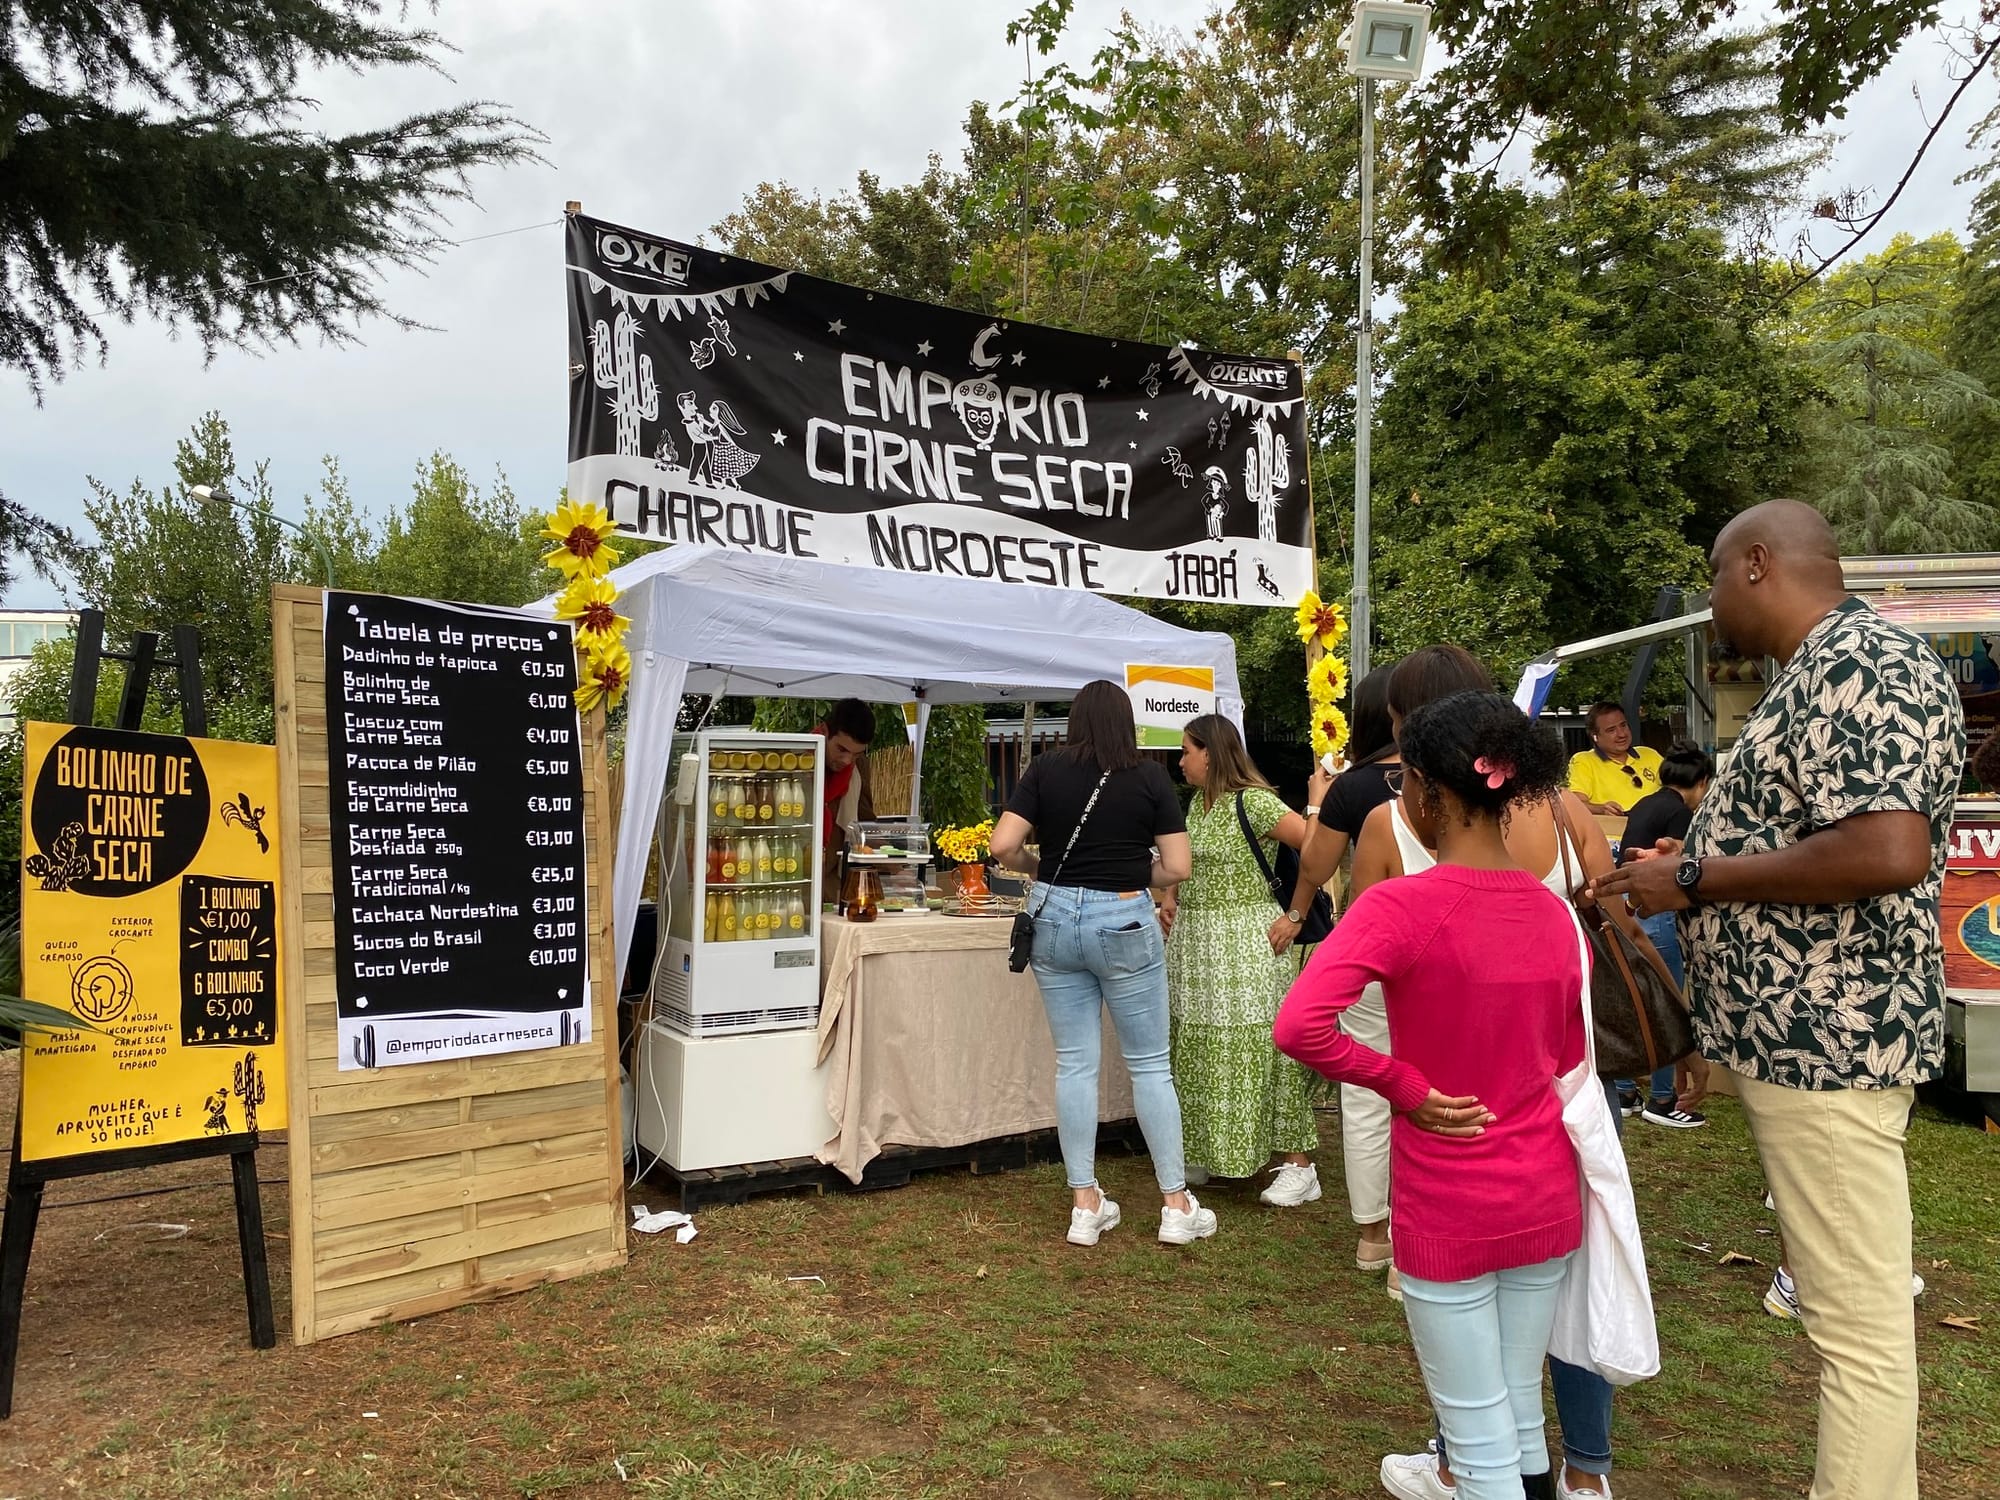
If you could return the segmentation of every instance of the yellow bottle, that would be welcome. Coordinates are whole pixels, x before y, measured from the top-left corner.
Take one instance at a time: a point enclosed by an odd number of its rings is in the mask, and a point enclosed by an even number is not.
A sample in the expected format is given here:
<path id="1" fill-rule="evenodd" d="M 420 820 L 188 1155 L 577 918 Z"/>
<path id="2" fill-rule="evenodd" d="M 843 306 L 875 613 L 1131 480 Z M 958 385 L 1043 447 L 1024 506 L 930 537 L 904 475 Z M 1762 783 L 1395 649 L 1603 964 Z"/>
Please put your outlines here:
<path id="1" fill-rule="evenodd" d="M 760 835 L 754 843 L 754 854 L 756 878 L 760 883 L 769 883 L 774 877 L 774 858 L 770 840 Z"/>
<path id="2" fill-rule="evenodd" d="M 734 894 L 724 893 L 718 904 L 718 919 L 716 941 L 725 943 L 736 941 L 738 937 L 738 914 L 736 900 Z"/>
<path id="3" fill-rule="evenodd" d="M 718 897 L 712 893 L 706 896 L 704 913 L 703 936 L 704 942 L 712 942 L 716 940 L 718 921 Z"/>
<path id="4" fill-rule="evenodd" d="M 805 914 L 803 893 L 795 889 L 789 893 L 785 899 L 787 931 L 794 935 L 804 934 L 805 926 Z"/>

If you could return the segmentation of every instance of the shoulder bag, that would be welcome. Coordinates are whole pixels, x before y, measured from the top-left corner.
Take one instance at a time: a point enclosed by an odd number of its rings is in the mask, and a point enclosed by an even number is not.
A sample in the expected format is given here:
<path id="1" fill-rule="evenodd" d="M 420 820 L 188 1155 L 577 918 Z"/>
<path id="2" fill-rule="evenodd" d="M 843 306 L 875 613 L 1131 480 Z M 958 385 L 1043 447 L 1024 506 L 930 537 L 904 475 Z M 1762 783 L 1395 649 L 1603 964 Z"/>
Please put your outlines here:
<path id="1" fill-rule="evenodd" d="M 1105 770 L 1086 804 L 1055 868 L 1046 882 L 1037 881 L 1044 891 L 1041 902 L 1032 913 L 1024 910 L 1015 914 L 1011 925 L 1008 949 L 1008 966 L 1010 971 L 1018 973 L 1028 968 L 1032 958 L 1035 922 L 1049 899 L 1048 893 L 1065 864 L 1106 783 L 1112 773 Z"/>
<path id="2" fill-rule="evenodd" d="M 1690 1012 L 1664 963 L 1650 944 L 1640 945 L 1595 904 L 1577 900 L 1578 882 L 1571 874 L 1573 853 L 1578 873 L 1582 864 L 1560 800 L 1551 803 L 1570 898 L 1593 958 L 1590 981 L 1594 1019 L 1593 1042 L 1599 1068 L 1608 1075 L 1641 1079 L 1695 1051 Z"/>
<path id="3" fill-rule="evenodd" d="M 1561 1104 L 1564 1127 L 1576 1153 L 1582 1201 L 1582 1237 L 1559 1285 L 1547 1352 L 1569 1364 L 1594 1371 L 1614 1387 L 1656 1376 L 1660 1368 L 1659 1346 L 1648 1275 L 1631 1182 L 1603 1082 L 1597 1074 L 1606 1061 L 1595 1052 L 1592 996 L 1593 946 L 1581 916 L 1572 910 L 1585 976 L 1580 996 L 1584 1014 L 1585 1057 L 1574 1069 L 1552 1081 Z"/>
<path id="4" fill-rule="evenodd" d="M 1289 913 L 1300 875 L 1299 853 L 1280 842 L 1275 863 L 1267 859 L 1247 816 L 1243 791 L 1234 796 L 1237 820 L 1262 872 L 1266 885 L 1281 911 Z M 1301 945 L 1318 944 L 1329 935 L 1335 925 L 1331 899 L 1324 890 L 1316 890 L 1309 903 L 1297 942 Z"/>

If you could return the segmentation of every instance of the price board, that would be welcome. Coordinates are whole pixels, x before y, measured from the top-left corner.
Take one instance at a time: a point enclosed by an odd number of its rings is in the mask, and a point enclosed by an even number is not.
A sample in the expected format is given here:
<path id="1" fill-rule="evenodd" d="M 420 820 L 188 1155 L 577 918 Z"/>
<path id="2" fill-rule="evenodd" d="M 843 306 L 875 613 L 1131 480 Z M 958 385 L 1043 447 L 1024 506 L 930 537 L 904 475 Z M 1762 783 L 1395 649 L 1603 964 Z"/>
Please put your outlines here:
<path id="1" fill-rule="evenodd" d="M 353 1070 L 586 1043 L 590 1038 L 583 771 L 573 631 L 568 623 L 524 614 L 379 595 L 331 592 L 325 596 L 324 640 L 339 1068 Z"/>

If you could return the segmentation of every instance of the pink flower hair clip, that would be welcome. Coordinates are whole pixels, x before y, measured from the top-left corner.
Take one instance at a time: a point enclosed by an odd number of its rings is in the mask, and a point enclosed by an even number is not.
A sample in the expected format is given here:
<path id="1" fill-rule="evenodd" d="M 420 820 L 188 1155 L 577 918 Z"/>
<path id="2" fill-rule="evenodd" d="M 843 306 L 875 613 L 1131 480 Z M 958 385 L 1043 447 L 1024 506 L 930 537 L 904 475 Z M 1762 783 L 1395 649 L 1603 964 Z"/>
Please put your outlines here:
<path id="1" fill-rule="evenodd" d="M 1496 762 L 1482 756 L 1476 759 L 1474 767 L 1476 773 L 1485 776 L 1489 789 L 1498 790 L 1515 775 L 1515 768 L 1510 765 Z"/>

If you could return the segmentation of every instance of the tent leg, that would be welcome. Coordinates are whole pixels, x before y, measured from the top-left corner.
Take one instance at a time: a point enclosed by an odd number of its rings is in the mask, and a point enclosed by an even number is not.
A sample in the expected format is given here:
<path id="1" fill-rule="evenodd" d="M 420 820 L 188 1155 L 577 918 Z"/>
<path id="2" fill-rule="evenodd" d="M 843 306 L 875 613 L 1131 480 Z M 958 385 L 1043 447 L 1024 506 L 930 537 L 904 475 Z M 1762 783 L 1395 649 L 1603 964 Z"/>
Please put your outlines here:
<path id="1" fill-rule="evenodd" d="M 912 824 L 921 820 L 922 775 L 928 728 L 932 709 L 928 702 L 919 700 L 912 749 L 913 754 L 908 816 Z"/>

